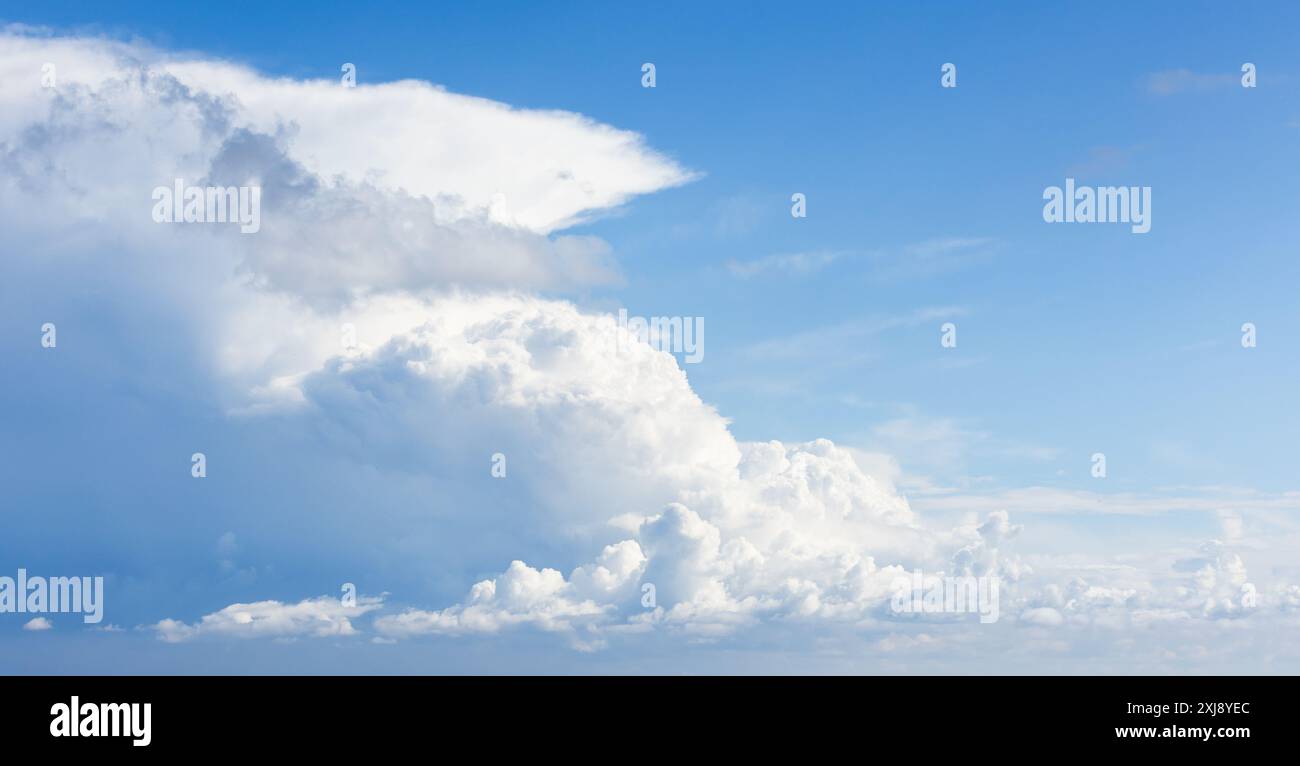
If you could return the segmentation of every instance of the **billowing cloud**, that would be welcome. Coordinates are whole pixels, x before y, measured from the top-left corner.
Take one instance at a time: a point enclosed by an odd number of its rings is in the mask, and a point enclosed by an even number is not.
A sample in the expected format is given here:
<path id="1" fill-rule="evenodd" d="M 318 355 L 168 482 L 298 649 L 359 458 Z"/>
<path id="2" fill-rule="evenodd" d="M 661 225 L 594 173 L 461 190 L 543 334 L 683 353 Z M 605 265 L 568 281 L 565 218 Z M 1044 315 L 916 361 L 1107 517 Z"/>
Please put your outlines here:
<path id="1" fill-rule="evenodd" d="M 268 78 L 242 66 L 92 39 L 42 37 L 11 30 L 0 32 L 0 195 L 7 229 L 38 234 L 60 221 L 112 231 L 134 249 L 183 251 L 186 258 L 238 269 L 250 284 L 330 305 L 364 294 L 459 285 L 555 289 L 606 283 L 618 278 L 607 244 L 591 237 L 549 235 L 641 195 L 685 182 L 693 175 L 645 146 L 640 136 L 567 112 L 522 110 L 415 81 L 343 87 L 336 80 L 304 81 Z M 261 188 L 261 230 L 240 236 L 235 227 L 163 226 L 152 221 L 155 187 L 171 187 L 176 178 L 195 186 L 257 186 Z M 42 76 L 52 66 L 53 88 Z"/>
<path id="2" fill-rule="evenodd" d="M 411 81 L 343 88 L 336 82 L 269 78 L 235 64 L 91 39 L 48 37 L 10 30 L 0 36 L 0 210 L 12 283 L 0 312 L 16 326 L 60 323 L 58 352 L 34 363 L 29 346 L 5 337 L 3 350 L 43 385 L 5 390 L 80 406 L 71 422 L 15 422 L 16 440 L 59 437 L 110 466 L 87 460 L 96 498 L 117 512 L 96 547 L 154 562 L 158 590 L 189 591 L 168 571 L 191 563 L 165 543 L 201 540 L 204 564 L 242 587 L 268 576 L 329 579 L 358 570 L 383 591 L 400 582 L 404 593 L 345 606 L 337 599 L 239 601 L 202 617 L 166 618 L 149 626 L 160 639 L 333 637 L 371 631 L 381 641 L 534 631 L 593 651 L 654 632 L 685 641 L 713 641 L 773 629 L 814 637 L 863 631 L 877 647 L 900 653 L 974 644 L 996 633 L 973 620 L 905 618 L 889 611 L 895 582 L 909 572 L 1001 579 L 1006 619 L 1033 641 L 1039 632 L 1167 622 L 1248 625 L 1260 617 L 1294 619 L 1296 593 L 1283 587 L 1255 590 L 1238 547 L 1249 544 L 1252 518 L 1232 522 L 1232 541 L 1122 565 L 1030 558 L 1019 512 L 1048 496 L 1029 492 L 1016 507 L 947 496 L 955 524 L 924 519 L 890 481 L 896 466 L 823 440 L 739 441 L 726 418 L 697 394 L 673 356 L 636 341 L 609 318 L 540 294 L 616 280 L 609 244 L 564 230 L 633 198 L 684 182 L 691 174 L 629 133 L 567 112 L 520 110 Z M 154 223 L 151 191 L 178 178 L 197 184 L 257 185 L 263 190 L 261 230 Z M 860 340 L 888 327 L 957 315 L 950 307 L 785 339 L 753 350 L 800 364 L 808 344 Z M 211 452 L 201 490 L 186 482 L 192 451 Z M 43 497 L 51 485 L 19 479 L 25 497 Z M 46 62 L 57 65 L 57 87 L 41 88 Z M 164 544 L 141 546 L 134 536 L 164 534 Z M 488 472 L 493 455 L 504 456 L 504 475 Z"/>

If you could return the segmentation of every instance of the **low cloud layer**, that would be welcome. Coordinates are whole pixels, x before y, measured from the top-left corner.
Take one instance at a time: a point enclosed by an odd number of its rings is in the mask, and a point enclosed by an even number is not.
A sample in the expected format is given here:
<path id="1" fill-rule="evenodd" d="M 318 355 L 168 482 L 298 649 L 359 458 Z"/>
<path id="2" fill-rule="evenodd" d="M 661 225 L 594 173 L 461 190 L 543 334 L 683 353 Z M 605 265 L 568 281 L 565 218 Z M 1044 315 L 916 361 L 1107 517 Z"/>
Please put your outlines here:
<path id="1" fill-rule="evenodd" d="M 153 627 L 162 640 L 173 643 L 207 637 L 288 639 L 303 636 L 319 638 L 349 636 L 356 634 L 352 620 L 380 607 L 381 599 L 360 597 L 354 605 L 345 606 L 341 599 L 321 597 L 302 601 L 296 604 L 285 604 L 275 601 L 265 601 L 248 604 L 233 604 L 192 624 L 166 618 Z"/>

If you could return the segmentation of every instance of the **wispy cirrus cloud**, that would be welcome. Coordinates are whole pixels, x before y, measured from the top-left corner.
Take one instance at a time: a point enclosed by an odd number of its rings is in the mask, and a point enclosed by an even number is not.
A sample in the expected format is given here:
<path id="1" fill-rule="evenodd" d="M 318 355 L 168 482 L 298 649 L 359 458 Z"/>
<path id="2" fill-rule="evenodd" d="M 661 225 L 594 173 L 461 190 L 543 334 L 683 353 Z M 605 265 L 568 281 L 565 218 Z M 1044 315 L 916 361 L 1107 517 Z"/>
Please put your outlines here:
<path id="1" fill-rule="evenodd" d="M 930 239 L 890 249 L 858 250 L 822 250 L 774 254 L 748 260 L 734 259 L 727 261 L 726 268 L 732 276 L 742 279 L 776 276 L 804 277 L 814 275 L 838 263 L 855 262 L 863 268 L 867 278 L 878 281 L 891 281 L 928 278 L 956 271 L 986 260 L 997 240 L 985 237 L 943 237 Z"/>
<path id="2" fill-rule="evenodd" d="M 844 257 L 846 252 L 807 252 L 772 255 L 749 261 L 729 260 L 726 265 L 729 272 L 734 276 L 745 279 L 772 274 L 799 276 L 813 274 L 840 259 Z"/>
<path id="3" fill-rule="evenodd" d="M 909 497 L 920 510 L 975 511 L 1003 508 L 1017 514 L 1095 514 L 1152 516 L 1184 513 L 1219 514 L 1230 508 L 1232 512 L 1300 512 L 1300 492 L 1264 492 L 1246 489 L 1204 488 L 1196 492 L 1160 491 L 1132 492 L 1095 491 L 1043 486 L 998 489 L 982 492 L 965 489 L 933 487 L 927 492 L 912 492 Z"/>
<path id="4" fill-rule="evenodd" d="M 820 358 L 825 360 L 859 358 L 863 353 L 863 341 L 891 330 L 910 328 L 929 323 L 939 322 L 966 315 L 969 310 L 959 306 L 932 306 L 921 308 L 905 313 L 886 316 L 866 317 L 759 341 L 740 348 L 739 355 L 746 358 L 782 360 Z"/>

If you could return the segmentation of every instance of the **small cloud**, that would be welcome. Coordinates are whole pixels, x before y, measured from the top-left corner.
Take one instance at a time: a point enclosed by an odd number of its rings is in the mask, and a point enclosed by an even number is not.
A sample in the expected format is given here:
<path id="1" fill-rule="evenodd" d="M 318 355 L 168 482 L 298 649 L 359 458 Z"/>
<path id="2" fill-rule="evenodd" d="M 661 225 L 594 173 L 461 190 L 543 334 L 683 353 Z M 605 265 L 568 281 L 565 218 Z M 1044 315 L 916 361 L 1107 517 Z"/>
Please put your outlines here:
<path id="1" fill-rule="evenodd" d="M 189 624 L 173 619 L 165 619 L 149 627 L 165 642 L 177 643 L 203 637 L 294 639 L 304 636 L 316 637 L 349 636 L 358 633 L 350 621 L 382 606 L 382 598 L 359 596 L 355 605 L 345 606 L 340 599 L 323 596 L 291 604 L 271 600 L 245 604 L 233 604 L 219 611 L 203 616 L 197 623 Z"/>
<path id="2" fill-rule="evenodd" d="M 232 532 L 226 532 L 218 538 L 216 547 L 218 555 L 224 559 L 232 558 L 238 550 L 238 544 L 236 535 Z"/>
<path id="3" fill-rule="evenodd" d="M 817 273 L 832 264 L 844 260 L 862 261 L 868 264 L 872 278 L 887 280 L 930 277 L 958 270 L 988 257 L 996 240 L 984 237 L 938 237 L 893 248 L 868 251 L 814 251 L 771 255 L 748 261 L 729 260 L 726 265 L 733 276 L 744 279 L 771 274 L 801 276 Z"/>
<path id="4" fill-rule="evenodd" d="M 1158 72 L 1147 75 L 1144 82 L 1147 92 L 1159 95 L 1171 95 L 1190 92 L 1201 92 L 1226 87 L 1240 81 L 1237 74 L 1212 74 L 1198 73 L 1185 69 L 1176 69 Z"/>
<path id="5" fill-rule="evenodd" d="M 965 269 L 987 260 L 995 254 L 997 241 L 986 237 L 937 237 L 896 248 L 866 253 L 872 279 L 886 282 L 937 277 Z"/>
<path id="6" fill-rule="evenodd" d="M 114 633 L 124 632 L 126 630 L 122 627 L 114 624 L 106 624 L 108 625 L 96 626 L 89 629 L 93 632 Z"/>
<path id="7" fill-rule="evenodd" d="M 52 623 L 46 618 L 42 617 L 37 617 L 29 621 L 23 626 L 23 630 L 28 631 L 45 631 L 53 629 Z"/>
<path id="8" fill-rule="evenodd" d="M 841 360 L 860 359 L 867 340 L 893 330 L 933 323 L 966 315 L 966 309 L 959 306 L 934 306 L 920 308 L 904 314 L 861 318 L 756 342 L 740 349 L 740 354 L 751 359 L 784 360 L 802 359 Z"/>

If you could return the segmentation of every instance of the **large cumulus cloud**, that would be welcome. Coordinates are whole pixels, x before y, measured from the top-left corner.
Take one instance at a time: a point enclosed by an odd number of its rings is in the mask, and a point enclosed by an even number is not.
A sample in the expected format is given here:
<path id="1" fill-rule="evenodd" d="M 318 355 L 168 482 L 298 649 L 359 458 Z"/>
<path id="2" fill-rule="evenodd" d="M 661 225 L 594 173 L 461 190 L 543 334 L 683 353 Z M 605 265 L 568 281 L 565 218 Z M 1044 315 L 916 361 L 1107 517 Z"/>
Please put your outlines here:
<path id="1" fill-rule="evenodd" d="M 1021 557 L 1022 527 L 997 508 L 947 526 L 921 518 L 885 475 L 865 471 L 852 452 L 826 441 L 739 443 L 724 416 L 697 395 L 673 356 L 635 342 L 608 318 L 542 294 L 616 282 L 616 260 L 610 244 L 565 230 L 640 195 L 686 182 L 692 174 L 630 133 L 565 112 L 521 110 L 410 81 L 343 88 L 336 82 L 268 78 L 239 65 L 135 45 L 10 30 L 0 33 L 0 222 L 6 231 L 3 317 L 12 328 L 60 322 L 59 350 L 38 359 L 21 333 L 6 333 L 3 349 L 16 364 L 5 388 L 43 414 L 83 403 L 68 419 L 14 420 L 5 454 L 92 451 L 105 457 L 72 484 L 114 515 L 94 541 L 136 567 L 121 579 L 146 602 L 169 587 L 188 596 L 203 589 L 187 547 L 237 534 L 245 561 L 212 566 L 225 589 L 286 580 L 286 569 L 337 583 L 357 569 L 370 577 L 366 592 L 393 592 L 346 608 L 331 597 L 241 599 L 148 620 L 157 636 L 176 643 L 204 637 L 346 637 L 372 631 L 387 640 L 538 630 L 579 649 L 598 649 L 648 633 L 705 642 L 778 626 L 821 637 L 842 629 L 869 632 L 893 652 L 954 650 L 1015 629 L 1010 645 L 1053 651 L 1063 629 L 1086 635 L 1147 625 L 1238 625 L 1296 618 L 1295 588 L 1255 589 L 1231 541 L 1122 565 Z M 889 612 L 897 578 L 913 569 L 1004 580 L 1001 626 Z M 263 187 L 262 230 L 245 236 L 232 227 L 166 226 L 151 221 L 151 190 L 175 180 Z M 47 462 L 35 461 L 13 496 L 34 501 L 52 486 Z M 72 527 L 58 507 L 20 543 L 51 541 Z M 198 446 L 209 452 L 211 476 L 200 490 L 183 473 Z M 56 64 L 58 86 L 41 88 L 41 67 Z M 506 457 L 506 476 L 489 473 L 496 454 Z M 165 479 L 180 454 L 183 479 Z"/>

